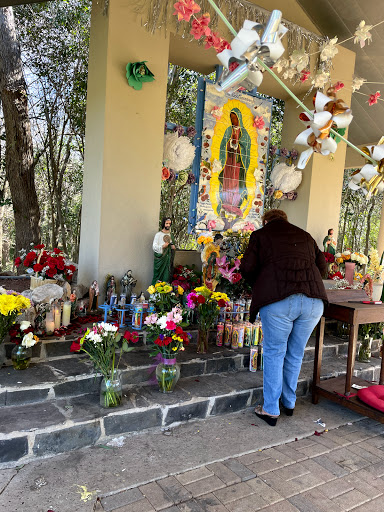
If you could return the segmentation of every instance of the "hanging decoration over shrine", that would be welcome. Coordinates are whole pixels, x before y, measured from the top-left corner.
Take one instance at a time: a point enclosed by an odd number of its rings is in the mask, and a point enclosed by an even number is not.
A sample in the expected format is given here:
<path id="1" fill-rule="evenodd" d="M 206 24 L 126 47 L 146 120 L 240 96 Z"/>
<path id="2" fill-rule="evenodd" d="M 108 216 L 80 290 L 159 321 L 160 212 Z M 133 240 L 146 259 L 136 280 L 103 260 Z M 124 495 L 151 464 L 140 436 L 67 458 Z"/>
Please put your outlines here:
<path id="1" fill-rule="evenodd" d="M 384 142 L 383 138 L 379 141 L 379 145 L 375 145 L 363 147 L 362 151 L 375 160 L 377 165 L 372 165 L 370 162 L 363 166 L 360 170 L 353 173 L 350 181 L 348 185 L 353 190 L 357 190 L 361 189 L 368 199 L 370 199 L 372 195 L 376 195 L 384 190 Z"/>

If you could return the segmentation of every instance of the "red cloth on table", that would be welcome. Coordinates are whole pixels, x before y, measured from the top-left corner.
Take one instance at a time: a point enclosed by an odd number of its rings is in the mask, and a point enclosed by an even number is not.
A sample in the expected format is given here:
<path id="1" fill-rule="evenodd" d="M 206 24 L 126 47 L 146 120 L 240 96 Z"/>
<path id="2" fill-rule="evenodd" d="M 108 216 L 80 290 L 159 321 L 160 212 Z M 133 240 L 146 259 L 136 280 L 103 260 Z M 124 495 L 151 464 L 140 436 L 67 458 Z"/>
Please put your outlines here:
<path id="1" fill-rule="evenodd" d="M 367 388 L 361 389 L 357 391 L 358 398 L 364 402 L 377 410 L 384 412 L 384 385 L 374 385 Z"/>

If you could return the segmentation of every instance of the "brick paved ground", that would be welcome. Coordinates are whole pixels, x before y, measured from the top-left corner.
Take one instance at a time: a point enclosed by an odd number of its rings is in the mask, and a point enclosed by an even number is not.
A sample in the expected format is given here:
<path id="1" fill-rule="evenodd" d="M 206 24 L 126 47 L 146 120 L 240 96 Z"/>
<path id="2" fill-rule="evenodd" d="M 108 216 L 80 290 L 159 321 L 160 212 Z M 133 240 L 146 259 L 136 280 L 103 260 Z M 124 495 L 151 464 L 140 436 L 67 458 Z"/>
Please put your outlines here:
<path id="1" fill-rule="evenodd" d="M 384 512 L 384 426 L 366 418 L 359 422 L 293 442 L 208 465 L 102 498 L 95 506 L 95 510 L 110 512 L 251 512 L 261 510 L 265 512 L 339 512 L 353 510 L 357 512 Z"/>

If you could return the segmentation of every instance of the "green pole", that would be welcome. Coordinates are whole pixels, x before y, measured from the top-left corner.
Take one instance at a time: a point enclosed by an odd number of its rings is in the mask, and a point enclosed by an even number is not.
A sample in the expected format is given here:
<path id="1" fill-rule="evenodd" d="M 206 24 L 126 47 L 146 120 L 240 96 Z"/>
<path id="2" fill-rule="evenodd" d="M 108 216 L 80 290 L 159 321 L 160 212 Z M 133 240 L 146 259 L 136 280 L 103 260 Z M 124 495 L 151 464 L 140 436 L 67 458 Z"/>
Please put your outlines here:
<path id="1" fill-rule="evenodd" d="M 261 60 L 258 57 L 257 60 L 258 64 L 266 70 L 284 89 L 303 109 L 313 119 L 312 113 L 282 81 L 274 72 L 271 68 L 270 68 Z M 360 154 L 366 159 L 370 161 L 373 165 L 377 166 L 377 161 L 367 155 L 361 150 L 345 138 L 338 133 L 338 132 L 331 128 L 331 133 L 332 133 L 342 140 L 349 146 Z M 216 4 L 213 0 L 208 0 L 219 16 L 232 33 L 237 37 L 237 33 L 236 31 Z"/>

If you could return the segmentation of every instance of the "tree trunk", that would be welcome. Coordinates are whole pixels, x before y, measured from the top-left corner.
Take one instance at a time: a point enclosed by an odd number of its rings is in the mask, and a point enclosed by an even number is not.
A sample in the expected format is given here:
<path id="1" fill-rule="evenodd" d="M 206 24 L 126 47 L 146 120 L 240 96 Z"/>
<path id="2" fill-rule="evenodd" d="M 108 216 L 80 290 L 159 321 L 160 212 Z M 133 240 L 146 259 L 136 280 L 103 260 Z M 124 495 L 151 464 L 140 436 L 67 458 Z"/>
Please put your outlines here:
<path id="1" fill-rule="evenodd" d="M 365 249 L 364 254 L 368 255 L 369 245 L 369 241 L 371 225 L 371 218 L 375 205 L 375 203 L 376 197 L 374 196 L 373 195 L 371 205 L 368 213 L 367 220 L 366 232 Z"/>
<path id="2" fill-rule="evenodd" d="M 41 235 L 40 230 L 40 211 L 35 187 L 33 149 L 30 120 L 28 113 L 28 104 L 25 81 L 23 73 L 20 48 L 17 39 L 13 11 L 11 7 L 0 8 L 0 90 L 3 109 L 6 137 L 6 174 L 9 184 L 14 211 L 16 239 L 16 254 L 21 248 L 29 249 L 31 243 L 39 243 Z"/>

